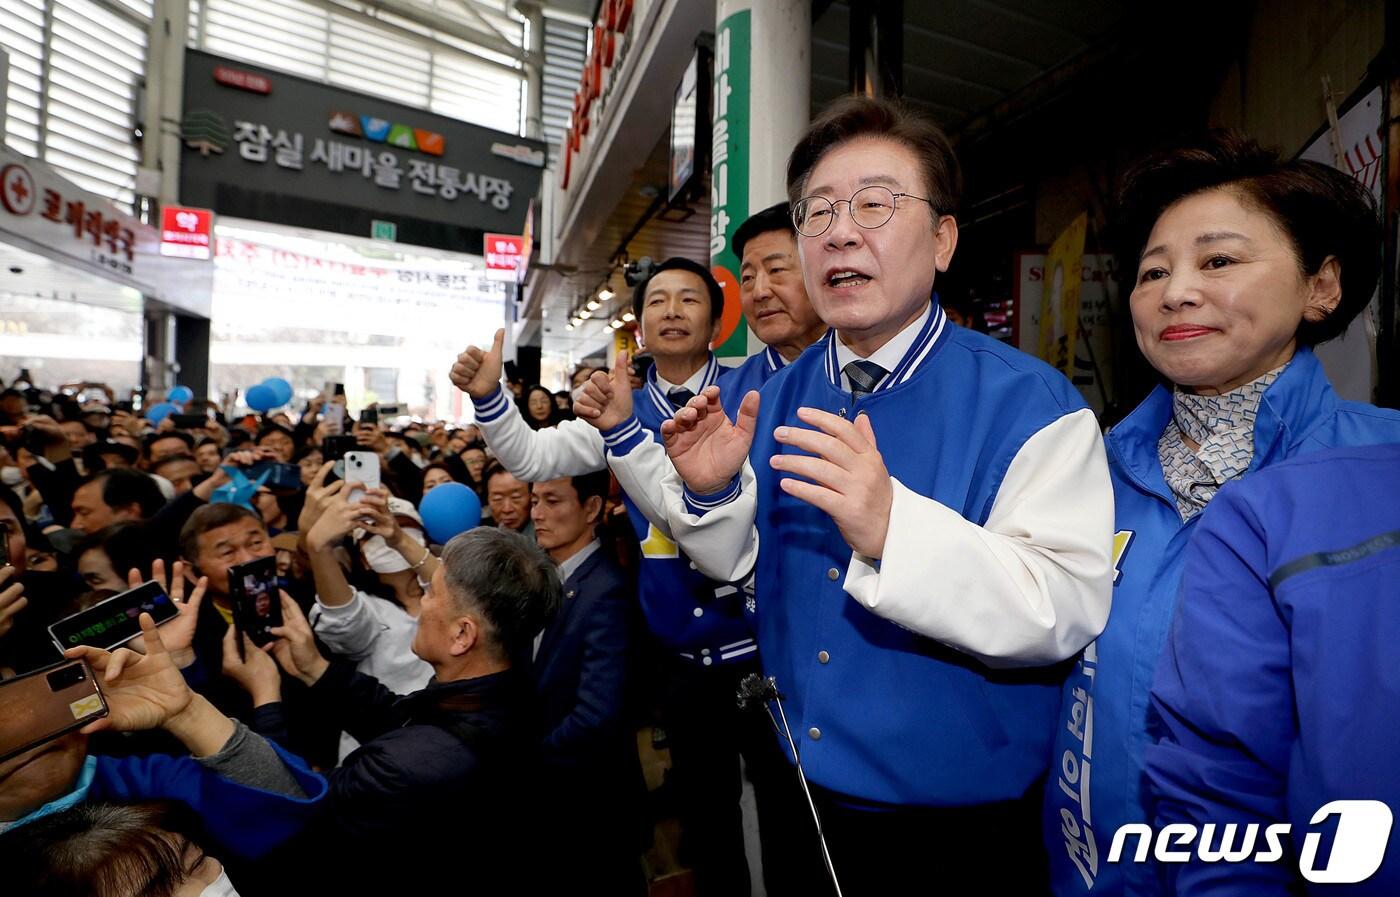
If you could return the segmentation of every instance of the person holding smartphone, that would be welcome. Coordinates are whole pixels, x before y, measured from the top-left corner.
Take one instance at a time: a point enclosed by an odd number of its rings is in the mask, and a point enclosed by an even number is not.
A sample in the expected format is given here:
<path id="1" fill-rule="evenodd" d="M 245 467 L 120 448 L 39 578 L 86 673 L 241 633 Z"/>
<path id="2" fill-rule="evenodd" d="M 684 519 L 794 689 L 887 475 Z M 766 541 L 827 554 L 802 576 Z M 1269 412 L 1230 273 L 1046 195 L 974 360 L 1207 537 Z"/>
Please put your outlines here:
<path id="1" fill-rule="evenodd" d="M 299 846 L 299 855 L 361 860 L 297 865 L 315 881 L 287 883 L 286 892 L 345 893 L 448 893 L 468 889 L 483 894 L 514 893 L 533 852 L 534 771 L 527 766 L 533 734 L 531 684 L 520 662 L 528 658 L 533 639 L 564 600 L 557 569 L 541 549 L 516 533 L 479 527 L 451 539 L 423 599 L 411 651 L 434 669 L 430 684 L 403 697 L 342 661 L 328 661 L 320 652 L 308 621 L 291 599 L 283 597 L 284 626 L 272 630 L 278 639 L 268 648 L 284 672 L 300 681 L 319 711 L 344 726 L 363 745 L 328 775 L 329 789 L 325 810 Z M 264 706 L 256 722 L 262 731 L 277 730 L 276 703 Z M 473 859 L 469 874 L 445 857 L 460 857 L 466 850 Z M 373 861 L 384 857 L 413 857 L 409 862 Z"/>
<path id="2" fill-rule="evenodd" d="M 186 804 L 200 816 L 210 835 L 234 854 L 253 860 L 300 832 L 328 792 L 326 782 L 298 758 L 226 716 L 188 686 L 149 614 L 140 617 L 145 654 L 123 647 L 112 653 L 85 646 L 66 651 L 68 660 L 85 660 L 98 681 L 108 715 L 0 763 L 0 831 L 12 829 L 84 802 L 172 800 Z M 136 732 L 158 729 L 170 733 L 189 751 L 188 756 L 104 757 L 87 754 L 88 736 L 98 731 Z M 25 719 L 9 714 L 0 725 L 23 725 Z"/>

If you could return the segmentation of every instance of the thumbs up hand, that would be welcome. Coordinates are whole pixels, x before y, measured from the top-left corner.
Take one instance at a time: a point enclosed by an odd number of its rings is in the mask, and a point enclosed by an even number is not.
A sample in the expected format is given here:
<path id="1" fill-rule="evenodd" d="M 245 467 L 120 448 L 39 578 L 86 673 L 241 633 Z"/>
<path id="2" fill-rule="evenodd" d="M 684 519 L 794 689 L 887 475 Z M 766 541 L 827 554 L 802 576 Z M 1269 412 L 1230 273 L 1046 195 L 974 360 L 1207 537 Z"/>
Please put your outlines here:
<path id="1" fill-rule="evenodd" d="M 587 381 L 574 392 L 574 413 L 601 431 L 609 430 L 631 417 L 633 405 L 630 381 L 630 358 L 627 352 L 618 352 L 611 374 L 595 371 Z"/>
<path id="2" fill-rule="evenodd" d="M 450 381 L 474 399 L 484 399 L 493 394 L 499 385 L 503 367 L 503 351 L 504 329 L 498 329 L 495 334 L 494 341 L 490 349 L 486 351 L 472 345 L 459 355 L 450 372 Z"/>

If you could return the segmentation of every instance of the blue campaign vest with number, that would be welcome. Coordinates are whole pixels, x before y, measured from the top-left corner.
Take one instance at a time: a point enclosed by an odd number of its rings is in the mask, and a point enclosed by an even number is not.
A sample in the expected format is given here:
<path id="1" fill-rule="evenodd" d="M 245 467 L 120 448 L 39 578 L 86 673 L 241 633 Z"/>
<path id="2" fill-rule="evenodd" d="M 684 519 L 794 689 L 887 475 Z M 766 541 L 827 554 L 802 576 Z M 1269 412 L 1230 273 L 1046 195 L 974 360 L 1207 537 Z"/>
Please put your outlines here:
<path id="1" fill-rule="evenodd" d="M 1172 414 L 1172 393 L 1159 385 L 1139 407 L 1110 431 L 1106 438 L 1115 503 L 1115 585 L 1110 615 L 1104 632 L 1086 651 L 1065 683 L 1044 808 L 1044 827 L 1055 895 L 1129 895 L 1151 897 L 1162 893 L 1152 863 L 1106 863 L 1115 830 L 1126 823 L 1152 823 L 1144 771 L 1145 750 L 1152 737 L 1146 720 L 1150 688 L 1175 609 L 1184 552 L 1201 513 L 1183 525 L 1163 475 L 1156 446 Z M 1328 448 L 1400 441 L 1400 412 L 1341 400 L 1332 389 L 1314 353 L 1303 347 L 1263 395 L 1255 423 L 1255 453 L 1247 475 L 1283 460 Z"/>
<path id="2" fill-rule="evenodd" d="M 844 592 L 843 583 L 852 552 L 829 515 L 783 492 L 767 458 L 786 449 L 771 436 L 778 425 L 806 426 L 795 418 L 798 407 L 815 407 L 849 418 L 868 413 L 888 471 L 911 491 L 934 499 L 978 525 L 986 521 L 1007 468 L 1030 436 L 1085 405 L 1068 381 L 1048 365 L 986 336 L 953 325 L 936 304 L 904 359 L 869 394 L 854 402 L 841 384 L 832 333 L 771 379 L 764 388 L 751 459 L 758 485 L 757 631 L 765 670 L 776 678 L 808 779 L 859 802 L 881 805 L 959 806 L 1021 797 L 1044 771 L 1064 667 L 992 671 L 973 659 L 874 614 Z"/>
<path id="3" fill-rule="evenodd" d="M 695 570 L 687 556 L 674 543 L 658 532 L 625 493 L 624 499 L 643 554 L 639 578 L 639 598 L 650 630 L 670 649 L 686 659 L 706 666 L 753 658 L 757 648 L 749 616 L 752 604 L 750 590 L 740 583 L 725 583 L 712 580 Z M 717 383 L 731 418 L 743 396 L 751 389 L 757 389 L 784 365 L 782 358 L 770 347 L 735 368 L 722 367 L 711 355 L 701 388 Z M 655 367 L 649 371 L 647 384 L 633 393 L 634 414 L 648 438 L 659 441 L 660 424 L 674 415 L 674 409 L 656 381 Z M 625 440 L 628 434 L 624 433 L 606 436 L 611 445 Z"/>

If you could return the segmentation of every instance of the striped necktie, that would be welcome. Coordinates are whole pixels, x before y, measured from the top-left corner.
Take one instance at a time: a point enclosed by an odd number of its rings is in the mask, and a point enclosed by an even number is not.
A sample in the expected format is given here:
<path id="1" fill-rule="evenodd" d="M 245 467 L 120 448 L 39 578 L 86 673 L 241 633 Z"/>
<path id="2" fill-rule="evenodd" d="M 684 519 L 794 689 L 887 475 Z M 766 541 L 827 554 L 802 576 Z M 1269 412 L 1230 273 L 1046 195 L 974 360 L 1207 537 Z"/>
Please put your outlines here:
<path id="1" fill-rule="evenodd" d="M 674 387 L 667 393 L 667 397 L 673 408 L 678 409 L 684 407 L 695 394 L 690 390 L 684 387 Z"/>
<path id="2" fill-rule="evenodd" d="M 874 391 L 877 385 L 886 375 L 888 371 L 876 363 L 866 360 L 855 360 L 844 366 L 843 371 L 852 386 L 851 393 L 853 403 L 858 398 Z"/>

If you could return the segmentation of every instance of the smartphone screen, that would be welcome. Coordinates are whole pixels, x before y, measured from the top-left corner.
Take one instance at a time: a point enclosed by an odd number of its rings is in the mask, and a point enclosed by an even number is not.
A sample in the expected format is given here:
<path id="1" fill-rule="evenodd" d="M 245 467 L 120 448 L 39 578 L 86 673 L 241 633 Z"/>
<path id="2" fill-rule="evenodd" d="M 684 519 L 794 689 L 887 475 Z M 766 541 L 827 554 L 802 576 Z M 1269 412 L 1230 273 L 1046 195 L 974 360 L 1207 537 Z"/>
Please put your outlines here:
<path id="1" fill-rule="evenodd" d="M 84 645 L 109 650 L 113 650 L 140 634 L 139 615 L 143 612 L 150 613 L 158 626 L 178 616 L 178 609 L 158 582 L 150 581 L 98 603 L 83 611 L 55 622 L 48 627 L 52 638 L 61 650 Z"/>
<path id="2" fill-rule="evenodd" d="M 0 763 L 107 715 L 107 708 L 94 676 L 85 661 L 68 661 L 0 682 Z"/>
<path id="3" fill-rule="evenodd" d="M 275 640 L 268 630 L 283 624 L 280 600 L 277 585 L 275 555 L 231 567 L 228 573 L 235 624 L 240 632 L 248 635 L 255 644 L 260 646 Z"/>
<path id="4" fill-rule="evenodd" d="M 359 423 L 364 424 L 378 424 L 380 417 L 378 408 L 366 408 L 361 411 L 359 419 Z"/>
<path id="5" fill-rule="evenodd" d="M 326 432 L 330 435 L 340 435 L 343 431 L 346 411 L 345 406 L 335 402 L 326 402 L 322 410 L 322 418 L 326 426 Z"/>

